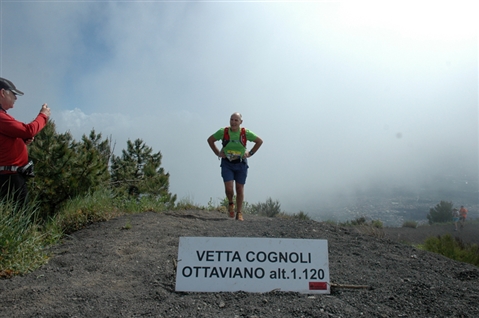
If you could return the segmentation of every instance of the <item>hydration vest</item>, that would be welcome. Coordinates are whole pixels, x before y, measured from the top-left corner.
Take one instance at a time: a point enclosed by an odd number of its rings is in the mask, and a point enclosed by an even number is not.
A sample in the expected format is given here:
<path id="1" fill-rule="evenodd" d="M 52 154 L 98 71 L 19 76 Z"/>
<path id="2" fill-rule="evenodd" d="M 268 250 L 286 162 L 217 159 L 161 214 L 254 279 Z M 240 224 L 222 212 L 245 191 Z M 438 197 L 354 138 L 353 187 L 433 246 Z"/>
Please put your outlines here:
<path id="1" fill-rule="evenodd" d="M 225 147 L 228 143 L 230 141 L 229 134 L 229 127 L 225 127 L 222 142 L 223 147 Z M 246 144 L 247 140 L 246 135 L 246 130 L 245 128 L 241 128 L 240 135 L 240 141 L 242 145 L 246 148 Z"/>

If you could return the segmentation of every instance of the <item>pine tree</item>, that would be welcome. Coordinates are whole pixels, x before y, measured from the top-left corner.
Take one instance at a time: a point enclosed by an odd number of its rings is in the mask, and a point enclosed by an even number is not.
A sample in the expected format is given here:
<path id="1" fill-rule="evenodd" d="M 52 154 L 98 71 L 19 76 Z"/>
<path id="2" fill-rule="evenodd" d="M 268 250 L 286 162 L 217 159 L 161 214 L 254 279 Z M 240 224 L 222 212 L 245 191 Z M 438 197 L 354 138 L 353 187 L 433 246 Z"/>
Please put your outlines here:
<path id="1" fill-rule="evenodd" d="M 452 212 L 453 204 L 452 202 L 440 201 L 439 205 L 438 203 L 434 208 L 431 208 L 429 213 L 427 216 L 429 223 L 429 224 L 438 223 L 443 223 L 448 222 L 452 220 Z"/>
<path id="2" fill-rule="evenodd" d="M 150 196 L 168 204 L 174 204 L 177 196 L 169 193 L 169 173 L 165 173 L 164 169 L 160 167 L 162 157 L 161 152 L 153 153 L 152 148 L 147 146 L 141 139 L 137 139 L 133 142 L 130 140 L 127 141 L 127 149 L 122 151 L 121 157 L 112 155 L 111 178 L 113 188 L 121 195 L 126 195 L 131 198 L 138 198 L 141 196 Z"/>
<path id="3" fill-rule="evenodd" d="M 30 194 L 36 198 L 40 205 L 41 215 L 45 218 L 54 215 L 59 206 L 67 200 L 79 195 L 83 195 L 94 191 L 100 187 L 108 185 L 109 178 L 108 165 L 110 154 L 110 141 L 101 139 L 101 134 L 96 134 L 93 129 L 89 137 L 83 136 L 81 142 L 74 141 L 70 133 L 58 134 L 53 121 L 49 121 L 45 127 L 35 138 L 35 142 L 30 145 L 29 154 L 35 165 L 35 178 L 29 183 Z"/>

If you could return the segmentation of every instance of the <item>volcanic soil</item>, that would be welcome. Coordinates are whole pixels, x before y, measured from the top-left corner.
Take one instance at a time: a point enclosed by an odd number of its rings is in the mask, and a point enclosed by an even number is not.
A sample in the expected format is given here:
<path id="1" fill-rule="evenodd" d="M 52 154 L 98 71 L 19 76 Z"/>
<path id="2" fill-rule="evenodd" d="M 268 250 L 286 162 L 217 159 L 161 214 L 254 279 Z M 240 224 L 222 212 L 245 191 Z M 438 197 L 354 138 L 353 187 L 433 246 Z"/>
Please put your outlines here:
<path id="1" fill-rule="evenodd" d="M 52 255 L 47 264 L 28 274 L 0 280 L 0 317 L 251 317 L 479 317 L 479 268 L 416 248 L 411 244 L 420 243 L 427 237 L 450 233 L 466 242 L 479 243 L 478 224 L 467 224 L 462 230 L 455 232 L 453 226 L 390 229 L 368 232 L 356 227 L 345 227 L 308 220 L 263 217 L 246 215 L 244 222 L 235 221 L 218 212 L 190 210 L 190 211 L 149 212 L 135 215 L 125 215 L 106 222 L 95 223 L 66 237 L 62 243 L 51 248 Z M 175 291 L 176 269 L 179 238 L 188 236 L 323 239 L 328 241 L 331 294 L 304 294 L 276 290 L 264 293 L 232 292 L 219 292 L 211 293 Z"/>

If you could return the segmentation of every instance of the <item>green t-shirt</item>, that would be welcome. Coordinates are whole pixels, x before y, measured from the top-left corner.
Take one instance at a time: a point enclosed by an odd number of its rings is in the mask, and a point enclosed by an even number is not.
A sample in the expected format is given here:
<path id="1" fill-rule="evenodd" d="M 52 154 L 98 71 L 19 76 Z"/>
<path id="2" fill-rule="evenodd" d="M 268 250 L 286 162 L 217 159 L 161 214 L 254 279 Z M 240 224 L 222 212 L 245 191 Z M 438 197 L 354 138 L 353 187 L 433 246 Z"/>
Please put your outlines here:
<path id="1" fill-rule="evenodd" d="M 230 128 L 228 132 L 229 136 L 229 141 L 226 146 L 222 150 L 226 156 L 230 160 L 234 160 L 242 158 L 246 150 L 246 148 L 241 144 L 240 137 L 241 127 L 237 132 L 233 132 Z M 258 136 L 251 131 L 245 128 L 246 134 L 246 139 L 249 141 L 255 141 Z M 221 128 L 213 135 L 216 140 L 222 140 L 224 136 L 224 129 L 226 128 Z"/>

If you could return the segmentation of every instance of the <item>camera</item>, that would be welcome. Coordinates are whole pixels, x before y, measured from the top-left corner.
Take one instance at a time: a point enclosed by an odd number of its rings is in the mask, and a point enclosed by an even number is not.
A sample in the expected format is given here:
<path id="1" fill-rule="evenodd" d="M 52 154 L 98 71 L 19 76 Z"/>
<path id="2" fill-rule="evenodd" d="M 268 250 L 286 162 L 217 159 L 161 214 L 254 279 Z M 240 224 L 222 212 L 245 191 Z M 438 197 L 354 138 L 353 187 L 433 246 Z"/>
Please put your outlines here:
<path id="1" fill-rule="evenodd" d="M 26 177 L 30 177 L 28 178 L 34 177 L 34 165 L 32 161 L 29 161 L 26 165 L 18 168 L 17 171 L 19 173 Z"/>

